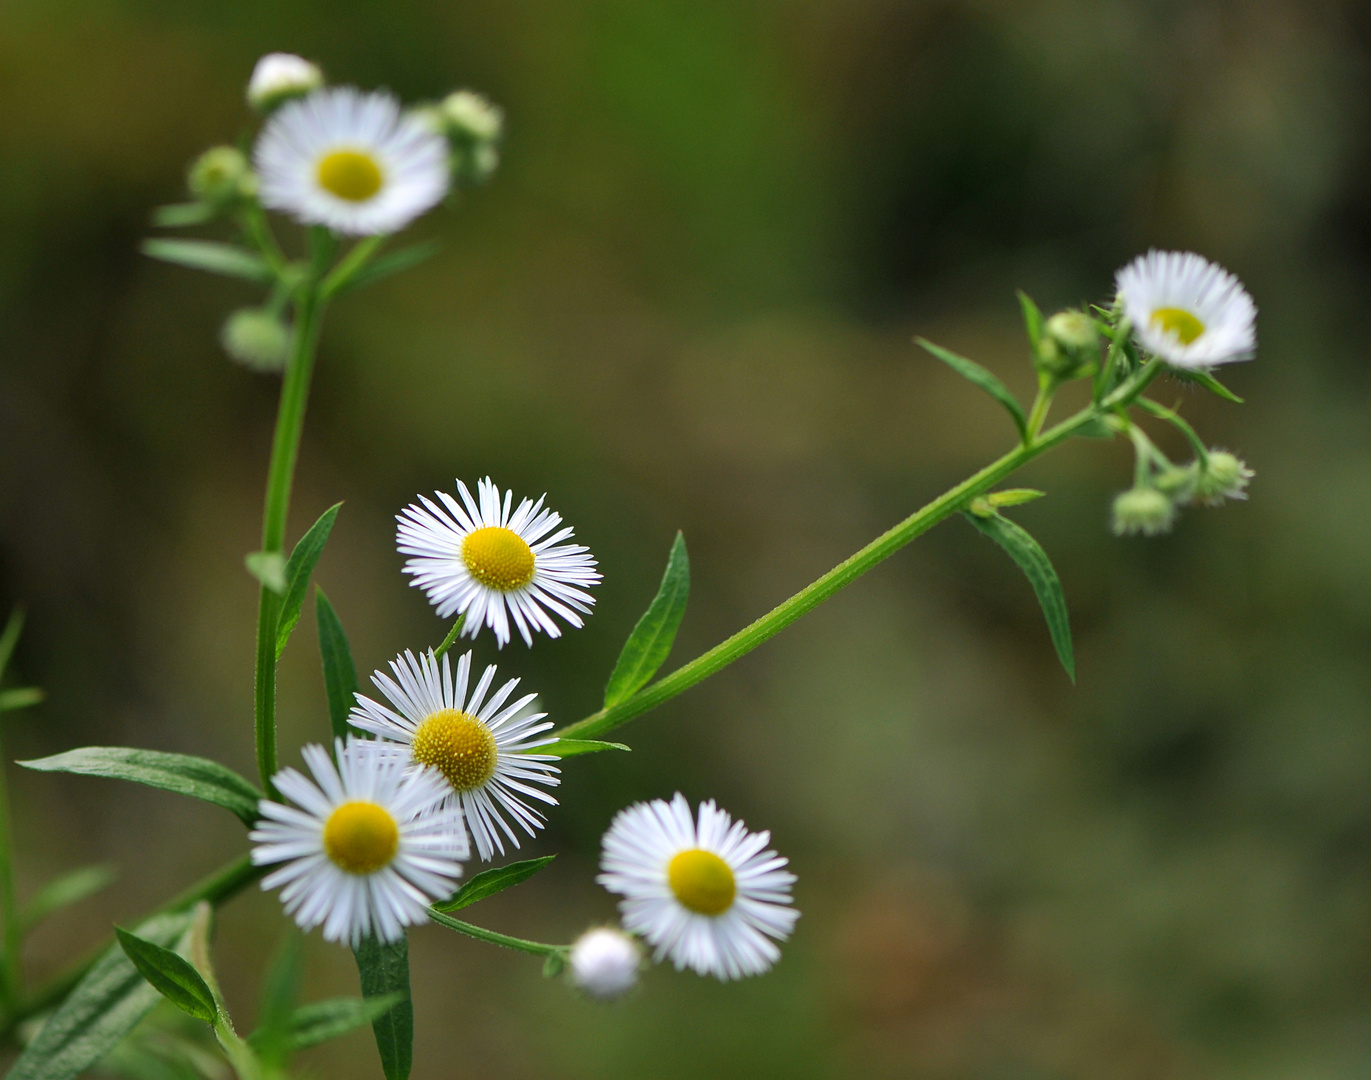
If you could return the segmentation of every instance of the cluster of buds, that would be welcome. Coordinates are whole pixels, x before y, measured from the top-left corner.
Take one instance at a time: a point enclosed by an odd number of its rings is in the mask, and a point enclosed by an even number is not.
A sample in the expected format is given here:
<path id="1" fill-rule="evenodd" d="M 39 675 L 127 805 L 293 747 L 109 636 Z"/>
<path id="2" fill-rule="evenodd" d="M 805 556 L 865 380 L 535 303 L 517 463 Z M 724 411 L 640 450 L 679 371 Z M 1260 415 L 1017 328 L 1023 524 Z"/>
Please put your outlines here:
<path id="1" fill-rule="evenodd" d="M 450 161 L 454 182 L 459 188 L 479 186 L 488 181 L 499 165 L 499 147 L 504 125 L 503 111 L 478 92 L 463 89 L 452 93 L 437 104 L 421 107 L 417 112 L 435 132 L 447 139 L 450 150 Z"/>
<path id="2" fill-rule="evenodd" d="M 1185 466 L 1165 465 L 1154 472 L 1143 469 L 1144 476 L 1134 487 L 1121 493 L 1115 498 L 1112 509 L 1112 528 L 1117 535 L 1136 534 L 1154 536 L 1170 531 L 1180 509 L 1193 503 L 1215 508 L 1230 500 L 1245 500 L 1247 486 L 1254 473 L 1243 460 L 1226 450 L 1211 449 Z M 1159 455 L 1150 445 L 1139 452 L 1148 456 Z"/>

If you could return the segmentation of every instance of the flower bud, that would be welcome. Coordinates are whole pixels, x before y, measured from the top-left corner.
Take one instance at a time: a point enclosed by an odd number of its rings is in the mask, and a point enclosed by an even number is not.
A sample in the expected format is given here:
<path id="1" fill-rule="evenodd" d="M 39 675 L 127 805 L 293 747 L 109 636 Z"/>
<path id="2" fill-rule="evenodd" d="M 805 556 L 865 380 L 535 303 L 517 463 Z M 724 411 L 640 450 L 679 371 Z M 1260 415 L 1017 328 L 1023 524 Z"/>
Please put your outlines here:
<path id="1" fill-rule="evenodd" d="M 318 66 L 296 55 L 285 53 L 271 53 L 260 58 L 251 75 L 246 94 L 249 105 L 259 113 L 265 115 L 289 100 L 304 96 L 321 87 L 324 81 L 322 72 Z"/>
<path id="2" fill-rule="evenodd" d="M 1118 495 L 1114 500 L 1112 528 L 1116 535 L 1141 533 L 1148 536 L 1153 536 L 1170 531 L 1176 516 L 1175 504 L 1170 497 L 1153 487 L 1135 487 Z"/>
<path id="3" fill-rule="evenodd" d="M 440 104 L 423 106 L 414 110 L 414 114 L 435 132 L 444 136 L 449 142 L 451 167 L 457 187 L 473 187 L 485 183 L 498 167 L 499 155 L 497 144 L 503 130 L 503 111 L 481 95 L 469 90 L 462 90 L 449 94 Z"/>
<path id="4" fill-rule="evenodd" d="M 1249 481 L 1255 474 L 1243 461 L 1231 453 L 1223 450 L 1211 450 L 1207 457 L 1207 468 L 1198 469 L 1193 496 L 1208 506 L 1218 506 L 1228 499 L 1246 499 L 1245 490 Z"/>
<path id="5" fill-rule="evenodd" d="M 1179 506 L 1184 505 L 1193 498 L 1198 475 L 1197 462 L 1187 466 L 1169 468 L 1155 476 L 1152 481 L 1154 486 Z"/>
<path id="6" fill-rule="evenodd" d="M 257 308 L 244 308 L 232 313 L 225 323 L 220 336 L 221 343 L 227 354 L 236 361 L 253 370 L 264 372 L 279 372 L 284 370 L 289 352 L 290 330 L 278 315 L 268 310 Z"/>
<path id="7" fill-rule="evenodd" d="M 1040 368 L 1058 378 L 1075 378 L 1092 373 L 1099 359 L 1099 337 L 1093 320 L 1083 312 L 1076 310 L 1064 310 L 1047 319 L 1039 349 L 1038 360 Z"/>
<path id="8" fill-rule="evenodd" d="M 249 192 L 251 185 L 255 185 L 255 178 L 251 172 L 246 158 L 238 149 L 230 146 L 217 146 L 206 151 L 191 165 L 188 175 L 188 188 L 193 195 L 207 203 L 222 206 Z"/>
<path id="9" fill-rule="evenodd" d="M 636 985 L 642 962 L 642 953 L 635 939 L 621 931 L 610 927 L 596 927 L 582 934 L 572 946 L 569 959 L 572 981 L 581 990 L 597 1000 L 608 1001 L 618 998 Z"/>
<path id="10" fill-rule="evenodd" d="M 503 125 L 503 110 L 489 102 L 485 97 L 471 90 L 461 90 L 449 94 L 441 103 L 438 108 L 447 126 L 449 137 L 455 140 L 464 139 L 468 141 L 489 143 L 498 140 L 502 133 Z"/>

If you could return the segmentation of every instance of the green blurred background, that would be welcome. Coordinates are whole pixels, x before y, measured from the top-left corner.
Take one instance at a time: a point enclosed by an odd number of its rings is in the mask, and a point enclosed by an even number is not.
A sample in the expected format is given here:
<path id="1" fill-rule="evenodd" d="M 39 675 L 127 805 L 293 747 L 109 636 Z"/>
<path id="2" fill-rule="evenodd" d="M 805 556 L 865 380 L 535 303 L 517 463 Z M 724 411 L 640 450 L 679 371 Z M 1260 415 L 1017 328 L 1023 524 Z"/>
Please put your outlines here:
<path id="1" fill-rule="evenodd" d="M 600 1008 L 541 978 L 536 961 L 423 927 L 413 935 L 418 1077 L 500 1077 L 1334 1078 L 1371 1076 L 1371 451 L 1368 11 L 1350 0 L 927 0 L 519 3 L 13 0 L 0 11 L 0 602 L 30 607 L 18 675 L 49 690 L 47 704 L 6 720 L 11 759 L 112 742 L 206 754 L 252 774 L 250 674 L 256 593 L 241 558 L 255 548 L 276 381 L 233 367 L 216 348 L 218 326 L 252 291 L 138 255 L 151 207 L 182 198 L 185 162 L 246 127 L 242 90 L 257 55 L 282 48 L 319 60 L 334 81 L 388 86 L 412 101 L 471 85 L 508 110 L 504 165 L 492 184 L 411 230 L 443 242 L 438 258 L 340 305 L 326 328 L 297 484 L 292 538 L 336 499 L 347 500 L 319 572 L 366 672 L 446 629 L 399 571 L 391 516 L 417 493 L 486 475 L 556 506 L 598 556 L 606 578 L 586 630 L 497 653 L 485 634 L 476 655 L 522 677 L 559 722 L 593 711 L 620 644 L 652 593 L 676 528 L 690 543 L 695 587 L 672 665 L 730 633 L 1012 443 L 997 407 L 909 343 L 918 332 L 983 361 L 1026 397 L 1033 386 L 1012 289 L 1021 285 L 1047 309 L 1109 296 L 1114 269 L 1150 245 L 1198 250 L 1240 274 L 1261 307 L 1259 360 L 1224 371 L 1243 408 L 1166 384 L 1157 394 L 1257 469 L 1250 503 L 1185 514 L 1173 536 L 1147 541 L 1109 536 L 1107 502 L 1131 474 L 1126 447 L 1078 440 L 1021 475 L 1051 496 L 1016 513 L 1056 559 L 1078 634 L 1079 686 L 1062 676 L 1029 588 L 1006 558 L 961 521 L 948 522 L 725 674 L 620 731 L 633 755 L 571 762 L 548 831 L 522 853 L 561 853 L 551 871 L 472 912 L 493 928 L 559 942 L 615 911 L 593 881 L 599 837 L 614 812 L 636 798 L 713 795 L 792 858 L 803 919 L 773 974 L 730 986 L 656 967 L 633 1000 Z M 246 846 L 229 814 L 141 788 L 13 770 L 23 895 L 57 871 L 101 859 L 123 871 L 111 892 L 51 921 L 31 940 L 29 970 L 46 973 Z M 217 953 L 240 1027 L 251 1019 L 258 977 L 285 926 L 276 898 L 253 891 L 223 909 Z M 282 663 L 282 760 L 328 730 L 312 626 L 302 625 Z M 314 1076 L 378 1076 L 370 1034 L 358 1033 L 303 1060 Z M 355 992 L 352 957 L 312 936 L 307 953 L 311 996 Z"/>

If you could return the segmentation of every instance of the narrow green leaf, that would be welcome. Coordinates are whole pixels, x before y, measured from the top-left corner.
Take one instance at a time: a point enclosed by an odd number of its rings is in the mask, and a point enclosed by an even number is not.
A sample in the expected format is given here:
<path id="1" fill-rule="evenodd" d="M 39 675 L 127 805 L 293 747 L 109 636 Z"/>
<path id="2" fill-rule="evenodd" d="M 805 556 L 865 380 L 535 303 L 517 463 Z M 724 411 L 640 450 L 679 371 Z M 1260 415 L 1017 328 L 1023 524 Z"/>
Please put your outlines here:
<path id="1" fill-rule="evenodd" d="M 48 882 L 26 904 L 20 915 L 21 928 L 25 934 L 50 914 L 62 908 L 76 903 L 104 889 L 118 876 L 113 867 L 105 864 L 95 864 L 70 871 Z"/>
<path id="2" fill-rule="evenodd" d="M 92 1066 L 127 1035 L 161 998 L 158 992 L 141 975 L 117 943 L 110 946 L 53 1013 L 12 1066 L 5 1080 L 68 1080 Z M 193 916 L 187 911 L 155 916 L 136 927 L 140 939 L 168 948 L 184 949 Z"/>
<path id="3" fill-rule="evenodd" d="M 991 507 L 1006 507 L 1024 504 L 1045 496 L 1045 492 L 1034 489 L 1021 488 L 1019 489 L 1007 489 L 991 493 L 986 499 Z"/>
<path id="4" fill-rule="evenodd" d="M 218 212 L 213 206 L 202 202 L 163 205 L 154 209 L 151 216 L 152 224 L 157 227 L 170 228 L 196 225 L 206 223 L 214 219 Z"/>
<path id="5" fill-rule="evenodd" d="M 0 635 L 0 677 L 4 674 L 20 636 L 25 619 L 25 612 L 22 606 L 17 605 L 12 610 Z"/>
<path id="6" fill-rule="evenodd" d="M 165 998 L 192 1017 L 212 1024 L 217 1020 L 218 1012 L 213 995 L 202 977 L 189 962 L 173 951 L 116 926 L 115 932 L 118 943 L 139 973 Z"/>
<path id="7" fill-rule="evenodd" d="M 188 755 L 123 747 L 85 747 L 41 759 L 17 762 L 22 766 L 40 771 L 68 773 L 126 780 L 204 800 L 232 811 L 246 824 L 253 825 L 258 817 L 257 805 L 262 796 L 255 786 L 235 772 L 212 760 Z"/>
<path id="8" fill-rule="evenodd" d="M 914 340 L 927 351 L 942 361 L 963 377 L 995 398 L 1010 414 L 1022 438 L 1027 437 L 1027 418 L 1022 408 L 1006 386 L 993 374 L 978 364 L 930 342 L 920 336 Z"/>
<path id="9" fill-rule="evenodd" d="M 1041 341 L 1043 336 L 1045 323 L 1040 310 L 1032 299 L 1023 290 L 1018 290 L 1017 294 L 1022 310 L 1026 330 L 1034 356 L 1038 355 Z"/>
<path id="10" fill-rule="evenodd" d="M 1170 373 L 1183 381 L 1192 381 L 1209 390 L 1221 398 L 1235 404 L 1243 404 L 1245 400 L 1234 393 L 1216 379 L 1210 372 L 1200 369 L 1181 371 L 1173 368 Z"/>
<path id="11" fill-rule="evenodd" d="M 305 1005 L 296 1010 L 291 1019 L 288 1047 L 293 1052 L 336 1038 L 368 1023 L 374 1023 L 396 1006 L 406 1001 L 406 995 L 397 992 L 366 999 L 354 998 L 335 998 Z M 259 1034 L 255 1033 L 248 1041 L 256 1048 Z"/>
<path id="12" fill-rule="evenodd" d="M 436 910 L 442 912 L 454 912 L 520 883 L 531 877 L 555 859 L 554 855 L 515 862 L 481 872 L 469 880 L 450 899 L 431 905 Z"/>
<path id="13" fill-rule="evenodd" d="M 316 614 L 324 680 L 333 736 L 344 740 L 351 730 L 348 724 L 348 717 L 353 706 L 358 685 L 355 666 L 348 641 L 338 616 L 323 591 L 316 586 Z"/>
<path id="14" fill-rule="evenodd" d="M 555 742 L 535 747 L 527 752 L 538 754 L 551 754 L 562 758 L 566 758 L 608 750 L 631 751 L 630 747 L 621 743 L 593 740 L 559 739 Z"/>
<path id="15" fill-rule="evenodd" d="M 274 282 L 275 276 L 267 262 L 259 256 L 247 249 L 215 241 L 183 239 L 148 239 L 140 246 L 143 253 L 156 259 L 217 274 L 245 279 L 259 284 L 268 285 Z"/>
<path id="16" fill-rule="evenodd" d="M 407 937 L 402 936 L 397 942 L 383 943 L 369 935 L 354 950 L 359 970 L 363 998 L 370 1000 L 384 996 L 396 995 L 401 1000 L 372 1021 L 376 1042 L 386 1080 L 407 1080 L 412 1066 L 413 1010 L 410 993 Z"/>
<path id="17" fill-rule="evenodd" d="M 291 927 L 268 968 L 264 981 L 258 1012 L 258 1028 L 247 1040 L 265 1066 L 268 1074 L 284 1066 L 289 1054 L 294 1048 L 293 1032 L 301 972 L 301 954 L 303 935 Z"/>
<path id="18" fill-rule="evenodd" d="M 16 688 L 0 692 L 0 713 L 11 711 L 31 706 L 42 702 L 46 696 L 41 688 Z"/>
<path id="19" fill-rule="evenodd" d="M 606 687 L 604 704 L 607 708 L 626 700 L 648 683 L 667 658 L 686 609 L 690 585 L 689 561 L 683 534 L 678 531 L 669 554 L 668 562 L 658 591 L 646 612 L 638 621 L 623 648 Z"/>
<path id="20" fill-rule="evenodd" d="M 269 590 L 279 596 L 284 595 L 287 589 L 286 558 L 279 552 L 258 551 L 247 554 L 244 560 L 248 572 Z"/>
<path id="21" fill-rule="evenodd" d="M 1059 578 L 1044 550 L 1028 533 L 1015 523 L 997 514 L 984 518 L 967 513 L 966 517 L 980 531 L 998 543 L 1024 572 L 1034 590 L 1046 620 L 1051 638 L 1061 663 L 1073 683 L 1075 679 L 1074 655 L 1067 608 Z"/>
<path id="22" fill-rule="evenodd" d="M 542 973 L 545 978 L 556 978 L 564 971 L 566 963 L 566 954 L 559 952 L 548 953 L 545 958 Z"/>
<path id="23" fill-rule="evenodd" d="M 338 503 L 326 510 L 295 546 L 285 567 L 286 590 L 284 591 L 278 623 L 276 655 L 279 659 L 294 628 L 298 622 L 312 573 L 322 553 L 342 503 Z"/>
<path id="24" fill-rule="evenodd" d="M 354 274 L 334 291 L 334 296 L 342 296 L 360 287 L 374 283 L 384 278 L 422 263 L 441 249 L 441 244 L 436 241 L 428 241 L 407 247 L 376 258 Z"/>

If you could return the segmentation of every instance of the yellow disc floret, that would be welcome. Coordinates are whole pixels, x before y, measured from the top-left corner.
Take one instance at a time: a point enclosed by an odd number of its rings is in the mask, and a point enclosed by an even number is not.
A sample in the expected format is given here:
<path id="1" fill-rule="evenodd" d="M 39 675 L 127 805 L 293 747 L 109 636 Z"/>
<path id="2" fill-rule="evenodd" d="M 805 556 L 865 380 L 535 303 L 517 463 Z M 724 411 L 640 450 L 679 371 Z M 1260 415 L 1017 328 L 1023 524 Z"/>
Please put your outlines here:
<path id="1" fill-rule="evenodd" d="M 493 776 L 497 765 L 498 755 L 495 739 L 489 728 L 477 718 L 456 709 L 445 709 L 429 715 L 416 731 L 412 741 L 412 752 L 415 762 L 438 769 L 456 791 L 469 791 L 481 787 Z"/>
<path id="2" fill-rule="evenodd" d="M 330 815 L 323 829 L 323 847 L 330 860 L 348 874 L 369 875 L 381 870 L 394 859 L 399 847 L 399 831 L 395 820 L 383 806 L 367 801 L 351 801 L 338 806 Z"/>
<path id="3" fill-rule="evenodd" d="M 716 854 L 697 848 L 680 852 L 671 859 L 668 868 L 668 882 L 677 900 L 690 911 L 709 916 L 720 916 L 732 906 L 736 890 L 735 878 L 729 865 Z"/>
<path id="4" fill-rule="evenodd" d="M 1165 333 L 1173 334 L 1183 344 L 1188 345 L 1197 339 L 1205 330 L 1204 323 L 1191 312 L 1178 308 L 1158 308 L 1151 313 L 1150 321 Z"/>
<path id="5" fill-rule="evenodd" d="M 355 203 L 363 202 L 375 196 L 383 185 L 383 175 L 380 167 L 372 155 L 363 151 L 340 149 L 327 154 L 318 162 L 317 175 L 320 186 L 337 197 Z"/>
<path id="6" fill-rule="evenodd" d="M 487 526 L 472 531 L 463 539 L 461 550 L 461 556 L 469 572 L 480 584 L 504 592 L 516 590 L 526 585 L 532 580 L 535 569 L 535 557 L 529 545 L 515 532 L 505 527 Z"/>

